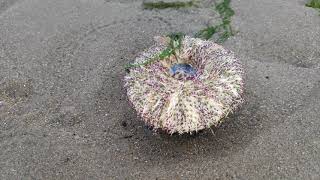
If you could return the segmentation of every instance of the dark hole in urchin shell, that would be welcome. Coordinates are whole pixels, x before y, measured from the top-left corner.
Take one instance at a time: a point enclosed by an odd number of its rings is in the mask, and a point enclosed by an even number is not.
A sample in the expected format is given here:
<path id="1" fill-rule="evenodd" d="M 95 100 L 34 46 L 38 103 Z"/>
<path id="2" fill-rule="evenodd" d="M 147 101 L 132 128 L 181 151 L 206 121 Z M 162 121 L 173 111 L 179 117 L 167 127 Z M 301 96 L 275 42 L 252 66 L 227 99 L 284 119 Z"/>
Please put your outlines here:
<path id="1" fill-rule="evenodd" d="M 193 78 L 196 74 L 196 69 L 194 68 L 189 64 L 183 63 L 178 63 L 180 64 L 175 64 L 170 67 L 170 72 L 171 76 L 175 77 L 177 79 L 184 79 L 188 80 Z"/>

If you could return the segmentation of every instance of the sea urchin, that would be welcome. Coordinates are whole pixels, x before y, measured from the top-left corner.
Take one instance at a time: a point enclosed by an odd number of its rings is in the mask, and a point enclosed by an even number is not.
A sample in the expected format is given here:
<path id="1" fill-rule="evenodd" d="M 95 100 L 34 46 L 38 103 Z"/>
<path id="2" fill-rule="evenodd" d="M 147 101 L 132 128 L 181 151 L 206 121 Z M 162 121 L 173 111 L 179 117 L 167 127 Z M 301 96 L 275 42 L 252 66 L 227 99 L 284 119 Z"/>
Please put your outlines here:
<path id="1" fill-rule="evenodd" d="M 177 133 L 181 134 L 186 133 L 190 133 L 214 126 L 216 126 L 231 112 L 235 111 L 243 102 L 243 70 L 239 61 L 232 52 L 213 42 L 185 36 L 181 41 L 181 47 L 171 56 L 149 63 L 145 63 L 153 59 L 166 49 L 168 41 L 166 38 L 158 38 L 158 43 L 140 54 L 135 60 L 135 64 L 145 64 L 145 65 L 132 67 L 124 79 L 127 92 L 128 98 L 137 112 L 147 124 L 156 129 L 164 130 L 170 134 Z"/>

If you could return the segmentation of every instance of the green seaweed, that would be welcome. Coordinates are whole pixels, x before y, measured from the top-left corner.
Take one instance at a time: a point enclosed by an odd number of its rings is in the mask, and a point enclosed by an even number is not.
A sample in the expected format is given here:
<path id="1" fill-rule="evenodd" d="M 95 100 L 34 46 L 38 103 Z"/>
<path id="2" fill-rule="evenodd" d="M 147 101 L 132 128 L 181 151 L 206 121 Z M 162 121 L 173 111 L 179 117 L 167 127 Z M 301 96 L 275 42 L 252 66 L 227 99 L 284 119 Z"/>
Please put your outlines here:
<path id="1" fill-rule="evenodd" d="M 310 2 L 305 5 L 308 7 L 316 8 L 320 9 L 320 0 L 311 0 Z"/>
<path id="2" fill-rule="evenodd" d="M 215 8 L 223 19 L 226 20 L 230 20 L 230 17 L 234 15 L 234 11 L 232 10 L 230 6 L 231 0 L 223 0 L 221 3 L 217 4 L 216 4 Z"/>
<path id="3" fill-rule="evenodd" d="M 169 2 L 160 1 L 158 2 L 143 2 L 143 7 L 146 9 L 159 9 L 176 8 L 174 9 L 185 8 L 190 7 L 194 5 L 194 1 L 182 2 L 181 1 Z"/>
<path id="4" fill-rule="evenodd" d="M 231 0 L 224 0 L 220 3 L 216 4 L 214 9 L 218 12 L 220 17 L 222 20 L 220 24 L 213 26 L 209 26 L 204 29 L 200 30 L 197 34 L 196 32 L 196 37 L 208 40 L 208 39 L 212 38 L 213 35 L 217 33 L 219 34 L 219 38 L 218 38 L 217 42 L 221 43 L 227 40 L 229 37 L 234 35 L 234 34 L 231 27 L 231 18 L 235 13 L 231 7 L 230 6 Z"/>
<path id="5" fill-rule="evenodd" d="M 197 33 L 196 33 L 195 37 L 196 37 L 208 40 L 209 39 L 217 32 L 218 32 L 219 27 L 218 25 L 216 26 L 210 26 L 206 28 L 201 30 Z"/>
<path id="6" fill-rule="evenodd" d="M 218 11 L 219 15 L 222 20 L 220 24 L 213 26 L 209 26 L 203 29 L 196 33 L 195 37 L 204 39 L 209 40 L 214 34 L 218 33 L 219 35 L 217 42 L 221 43 L 226 41 L 229 37 L 234 35 L 231 26 L 231 18 L 234 14 L 234 11 L 231 9 L 230 4 L 231 0 L 224 0 L 220 3 L 216 4 L 214 9 Z M 124 67 L 128 72 L 131 68 L 138 67 L 148 65 L 156 61 L 164 59 L 174 55 L 176 59 L 178 58 L 176 55 L 176 51 L 180 49 L 182 40 L 185 35 L 179 32 L 178 33 L 174 33 L 167 35 L 171 39 L 167 48 L 145 62 L 136 64 L 129 64 Z M 157 2 L 144 2 L 143 4 L 144 8 L 149 9 L 155 9 L 176 8 L 189 7 L 194 5 L 194 1 L 182 2 L 178 1 L 174 2 L 166 2 L 161 1 Z"/>
<path id="7" fill-rule="evenodd" d="M 170 38 L 170 40 L 169 45 L 162 51 L 158 54 L 151 58 L 147 61 L 142 63 L 134 64 L 129 64 L 125 66 L 125 68 L 128 72 L 130 68 L 138 67 L 148 65 L 156 61 L 165 59 L 171 56 L 172 55 L 174 55 L 177 60 L 176 51 L 180 49 L 182 44 L 182 40 L 184 37 L 186 35 L 180 32 L 179 32 L 177 33 L 172 33 L 166 36 Z"/>

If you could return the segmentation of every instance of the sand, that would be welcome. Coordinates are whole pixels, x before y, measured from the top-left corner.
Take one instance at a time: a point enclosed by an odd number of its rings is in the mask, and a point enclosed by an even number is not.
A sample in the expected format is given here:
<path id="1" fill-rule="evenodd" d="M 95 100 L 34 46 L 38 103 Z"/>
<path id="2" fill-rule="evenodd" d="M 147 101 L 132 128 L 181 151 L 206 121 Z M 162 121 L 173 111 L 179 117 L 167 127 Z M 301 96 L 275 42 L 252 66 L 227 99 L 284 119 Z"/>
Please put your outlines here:
<path id="1" fill-rule="evenodd" d="M 246 102 L 240 111 L 234 114 L 220 127 L 191 136 L 186 135 L 180 136 L 153 135 L 144 125 L 128 103 L 123 86 L 124 65 L 132 61 L 139 52 L 153 44 L 153 36 L 181 30 L 190 35 L 208 24 L 216 23 L 220 18 L 207 6 L 213 2 L 208 1 L 198 8 L 174 10 L 142 10 L 141 0 L 74 0 L 62 1 L 40 0 L 0 0 L 0 179 L 211 179 L 320 179 L 320 171 L 320 17 L 318 11 L 305 7 L 302 0 L 281 1 L 233 0 L 232 7 L 235 11 L 232 21 L 232 26 L 237 33 L 222 45 L 232 50 L 242 61 L 246 70 Z"/>

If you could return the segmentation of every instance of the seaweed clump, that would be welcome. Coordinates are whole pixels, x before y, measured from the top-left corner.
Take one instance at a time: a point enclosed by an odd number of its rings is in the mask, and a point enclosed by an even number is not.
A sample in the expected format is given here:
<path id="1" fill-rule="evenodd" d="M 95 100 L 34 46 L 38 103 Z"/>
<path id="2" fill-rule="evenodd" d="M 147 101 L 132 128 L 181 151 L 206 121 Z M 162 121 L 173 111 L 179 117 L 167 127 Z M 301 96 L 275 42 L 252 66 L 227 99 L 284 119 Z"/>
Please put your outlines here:
<path id="1" fill-rule="evenodd" d="M 316 8 L 320 9 L 320 0 L 311 0 L 310 2 L 305 5 L 308 7 Z"/>
<path id="2" fill-rule="evenodd" d="M 212 37 L 215 33 L 219 33 L 220 35 L 217 41 L 217 42 L 221 43 L 226 41 L 229 37 L 234 35 L 231 25 L 231 17 L 235 14 L 234 10 L 230 7 L 230 4 L 231 0 L 223 0 L 222 2 L 215 5 L 215 10 L 217 10 L 222 21 L 220 24 L 214 26 L 210 26 L 206 28 L 199 31 L 196 35 L 196 37 L 208 40 L 208 39 L 212 38 Z"/>
<path id="3" fill-rule="evenodd" d="M 165 59 L 171 56 L 174 56 L 176 60 L 178 60 L 177 51 L 179 51 L 181 47 L 181 43 L 183 38 L 186 35 L 180 32 L 176 32 L 178 33 L 172 33 L 166 36 L 169 40 L 168 39 L 167 47 L 162 51 L 158 54 L 151 58 L 147 61 L 141 63 L 131 64 L 126 65 L 125 69 L 128 71 L 132 68 L 142 66 L 148 65 L 155 62 L 156 61 Z"/>
<path id="4" fill-rule="evenodd" d="M 159 9 L 176 8 L 174 9 L 185 8 L 190 7 L 194 5 L 194 1 L 182 2 L 181 1 L 169 2 L 160 1 L 158 2 L 143 2 L 143 7 L 146 9 Z"/>

